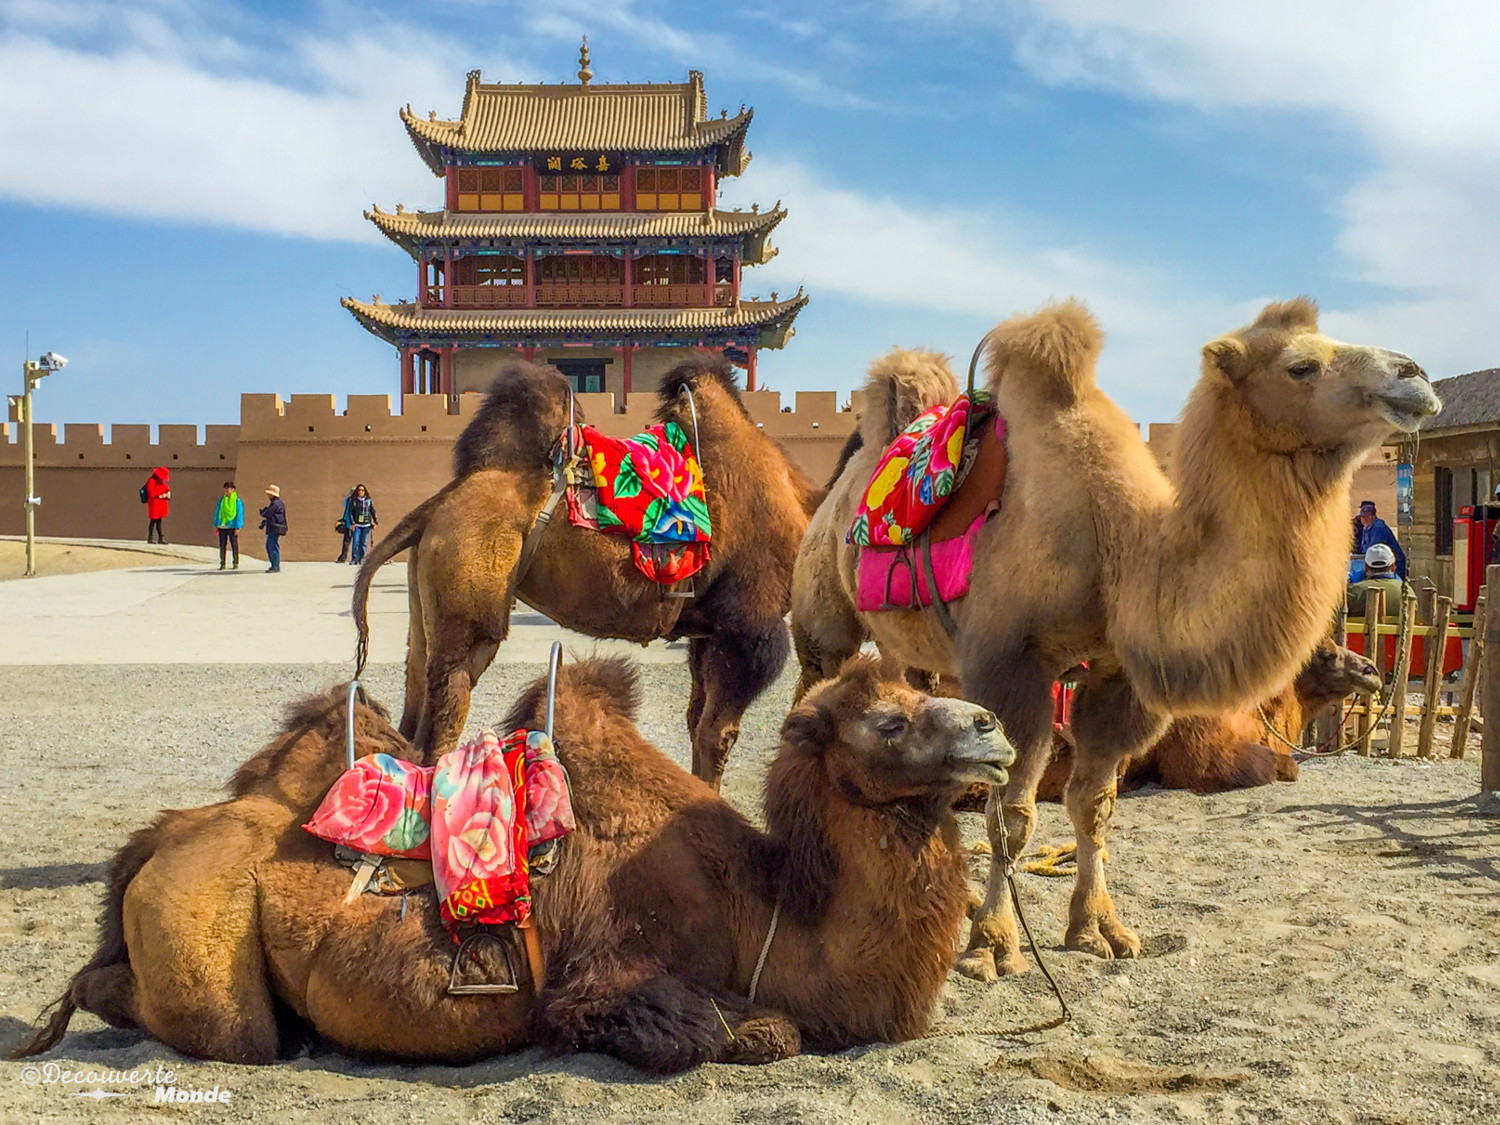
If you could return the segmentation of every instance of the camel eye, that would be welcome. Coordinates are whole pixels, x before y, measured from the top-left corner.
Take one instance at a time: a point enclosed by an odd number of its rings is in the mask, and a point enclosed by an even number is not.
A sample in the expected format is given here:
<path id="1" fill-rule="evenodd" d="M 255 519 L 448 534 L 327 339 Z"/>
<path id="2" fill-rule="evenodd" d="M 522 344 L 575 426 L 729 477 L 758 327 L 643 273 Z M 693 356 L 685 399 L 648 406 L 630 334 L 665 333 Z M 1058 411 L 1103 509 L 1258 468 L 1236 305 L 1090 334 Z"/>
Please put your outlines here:
<path id="1" fill-rule="evenodd" d="M 1320 364 L 1313 360 L 1305 360 L 1288 367 L 1288 373 L 1293 379 L 1304 380 L 1314 375 L 1320 370 Z"/>
<path id="2" fill-rule="evenodd" d="M 906 729 L 908 725 L 906 718 L 899 714 L 888 714 L 876 717 L 874 721 L 874 728 L 880 737 L 887 740 L 893 740 L 902 734 Z"/>

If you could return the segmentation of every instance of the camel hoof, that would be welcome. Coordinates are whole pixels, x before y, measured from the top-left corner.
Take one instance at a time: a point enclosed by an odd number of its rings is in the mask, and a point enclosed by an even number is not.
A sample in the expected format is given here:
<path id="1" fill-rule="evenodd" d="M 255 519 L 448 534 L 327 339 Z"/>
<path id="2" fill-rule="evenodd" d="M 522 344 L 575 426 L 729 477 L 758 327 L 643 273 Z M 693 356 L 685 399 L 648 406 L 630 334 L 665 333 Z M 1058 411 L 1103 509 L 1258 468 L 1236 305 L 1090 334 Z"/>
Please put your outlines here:
<path id="1" fill-rule="evenodd" d="M 1016 976 L 1028 972 L 1031 966 L 1024 956 L 1018 950 L 1002 955 L 997 962 L 997 970 L 1000 976 Z"/>
<path id="2" fill-rule="evenodd" d="M 968 978 L 985 983 L 995 982 L 998 978 L 993 952 L 989 948 L 970 949 L 960 956 L 955 965 L 956 971 Z"/>
<path id="3" fill-rule="evenodd" d="M 1092 920 L 1085 925 L 1077 928 L 1070 927 L 1065 940 L 1065 947 L 1071 951 L 1086 953 L 1105 960 L 1115 959 L 1114 947 L 1101 934 L 1098 924 Z"/>
<path id="4" fill-rule="evenodd" d="M 1141 955 L 1142 943 L 1137 934 L 1114 918 L 1100 920 L 1099 931 L 1112 949 L 1115 957 L 1123 959 L 1134 959 Z"/>

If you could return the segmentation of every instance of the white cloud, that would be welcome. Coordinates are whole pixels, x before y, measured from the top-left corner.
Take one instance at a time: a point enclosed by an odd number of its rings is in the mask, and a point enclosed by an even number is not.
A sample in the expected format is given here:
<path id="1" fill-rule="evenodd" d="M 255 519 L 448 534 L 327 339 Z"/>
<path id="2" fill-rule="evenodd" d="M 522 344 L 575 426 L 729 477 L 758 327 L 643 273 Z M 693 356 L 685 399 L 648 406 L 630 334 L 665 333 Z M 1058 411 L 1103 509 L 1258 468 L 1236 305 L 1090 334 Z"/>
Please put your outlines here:
<path id="1" fill-rule="evenodd" d="M 1264 131 L 1297 130 L 1313 120 L 1355 139 L 1367 154 L 1368 167 L 1344 185 L 1330 207 L 1340 226 L 1338 242 L 1348 277 L 1387 288 L 1389 294 L 1329 320 L 1363 328 L 1412 351 L 1438 376 L 1496 363 L 1491 325 L 1500 297 L 1500 222 L 1494 214 L 1494 184 L 1500 181 L 1500 81 L 1495 81 L 1494 44 L 1500 40 L 1500 8 L 1486 0 L 1438 0 L 1417 5 L 1399 0 L 1266 0 L 1244 5 L 1205 4 L 1192 0 L 1015 0 L 1007 5 L 959 0 L 903 0 L 896 7 L 919 19 L 943 18 L 988 26 L 1013 38 L 1016 59 L 1046 82 L 1117 90 L 1140 99 L 1189 106 L 1221 122 Z"/>

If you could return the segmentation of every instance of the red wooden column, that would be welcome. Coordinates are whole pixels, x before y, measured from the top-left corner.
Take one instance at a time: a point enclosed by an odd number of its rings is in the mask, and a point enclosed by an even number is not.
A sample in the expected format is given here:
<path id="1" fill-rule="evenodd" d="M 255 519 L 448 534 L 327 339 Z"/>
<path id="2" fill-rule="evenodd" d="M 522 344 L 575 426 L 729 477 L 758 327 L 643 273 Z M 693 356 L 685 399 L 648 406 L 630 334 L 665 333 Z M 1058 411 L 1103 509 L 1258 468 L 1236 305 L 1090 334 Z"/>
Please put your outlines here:
<path id="1" fill-rule="evenodd" d="M 454 259 L 452 249 L 447 249 L 444 254 L 441 277 L 442 307 L 447 308 L 454 308 Z"/>
<path id="2" fill-rule="evenodd" d="M 737 252 L 734 259 L 732 290 L 732 304 L 738 306 L 740 299 L 741 269 L 742 265 L 741 258 Z"/>
<path id="3" fill-rule="evenodd" d="M 537 170 L 533 167 L 528 165 L 523 168 L 523 208 L 525 212 L 535 212 L 539 210 L 539 180 Z"/>
<path id="4" fill-rule="evenodd" d="M 628 308 L 634 307 L 633 294 L 634 283 L 633 256 L 628 248 L 623 255 L 623 307 Z M 624 362 L 628 364 L 628 359 Z"/>
<path id="5" fill-rule="evenodd" d="M 622 353 L 622 405 L 627 401 L 632 389 L 632 364 L 635 345 L 626 343 L 621 349 Z"/>
<path id="6" fill-rule="evenodd" d="M 711 251 L 705 251 L 703 257 L 705 273 L 704 306 L 712 308 L 715 304 L 715 262 Z"/>
<path id="7" fill-rule="evenodd" d="M 747 351 L 747 363 L 746 368 L 747 372 L 746 389 L 752 391 L 758 390 L 757 371 L 757 350 L 750 347 Z"/>
<path id="8" fill-rule="evenodd" d="M 635 166 L 627 166 L 621 169 L 620 190 L 622 211 L 636 211 L 636 197 Z"/>
<path id="9" fill-rule="evenodd" d="M 445 208 L 449 211 L 456 211 L 458 190 L 457 169 L 452 165 L 445 167 Z"/>
<path id="10" fill-rule="evenodd" d="M 453 396 L 453 357 L 457 346 L 450 346 L 441 350 L 440 355 L 439 386 L 440 393 L 446 396 Z"/>
<path id="11" fill-rule="evenodd" d="M 536 267 L 535 250 L 528 248 L 525 252 L 525 284 L 526 308 L 534 309 L 536 305 L 537 271 Z"/>
<path id="12" fill-rule="evenodd" d="M 716 187 L 714 166 L 711 164 L 703 167 L 703 184 L 706 209 L 711 211 L 715 209 L 716 204 L 715 191 Z"/>
<path id="13" fill-rule="evenodd" d="M 403 395 L 415 393 L 415 378 L 413 349 L 409 347 L 402 347 L 401 352 L 401 391 Z"/>

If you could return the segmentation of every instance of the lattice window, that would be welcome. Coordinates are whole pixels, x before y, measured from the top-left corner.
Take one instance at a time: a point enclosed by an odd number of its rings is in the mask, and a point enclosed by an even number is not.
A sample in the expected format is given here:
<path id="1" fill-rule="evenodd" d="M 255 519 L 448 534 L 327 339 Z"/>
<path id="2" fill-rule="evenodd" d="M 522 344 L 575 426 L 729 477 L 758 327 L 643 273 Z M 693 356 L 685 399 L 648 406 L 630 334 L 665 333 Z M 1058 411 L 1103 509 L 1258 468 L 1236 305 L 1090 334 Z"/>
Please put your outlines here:
<path id="1" fill-rule="evenodd" d="M 458 168 L 456 172 L 458 184 L 457 211 L 477 212 L 523 211 L 524 207 L 524 172 L 518 168 Z"/>
<path id="2" fill-rule="evenodd" d="M 540 175 L 539 180 L 539 193 L 538 206 L 540 211 L 618 211 L 620 207 L 619 175 Z"/>
<path id="3" fill-rule="evenodd" d="M 633 264 L 633 274 L 636 285 L 702 285 L 705 280 L 704 259 L 697 255 L 654 255 L 641 257 Z"/>
<path id="4" fill-rule="evenodd" d="M 538 283 L 560 285 L 620 285 L 623 281 L 623 264 L 621 259 L 607 256 L 570 255 L 540 257 L 537 261 Z"/>
<path id="5" fill-rule="evenodd" d="M 697 167 L 644 166 L 636 169 L 636 210 L 657 211 L 692 211 L 704 209 L 703 182 L 703 170 Z"/>
<path id="6" fill-rule="evenodd" d="M 525 286 L 525 262 L 523 258 L 510 255 L 487 255 L 461 257 L 454 260 L 455 284 L 471 286 Z"/>

